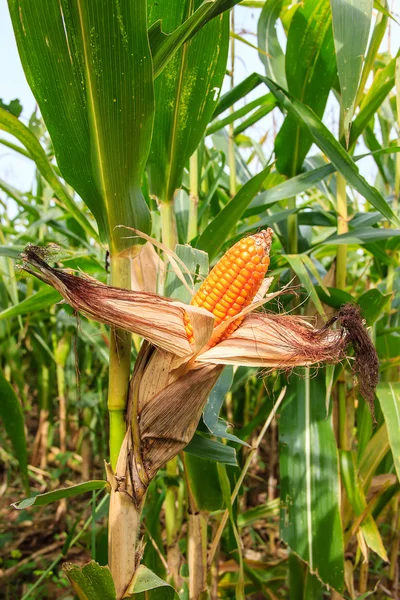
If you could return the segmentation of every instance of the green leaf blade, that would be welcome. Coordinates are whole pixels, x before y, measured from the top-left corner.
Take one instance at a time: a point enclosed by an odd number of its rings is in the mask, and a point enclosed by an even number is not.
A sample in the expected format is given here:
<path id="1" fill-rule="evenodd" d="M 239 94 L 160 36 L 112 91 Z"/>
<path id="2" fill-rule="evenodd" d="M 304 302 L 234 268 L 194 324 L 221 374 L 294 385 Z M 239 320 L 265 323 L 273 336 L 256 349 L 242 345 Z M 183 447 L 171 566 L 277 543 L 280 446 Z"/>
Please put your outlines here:
<path id="1" fill-rule="evenodd" d="M 326 418 L 325 397 L 325 376 L 322 372 L 312 379 L 305 369 L 302 377 L 291 382 L 282 410 L 280 425 L 280 436 L 281 450 L 280 457 L 281 479 L 281 534 L 283 539 L 298 556 L 309 565 L 311 573 L 317 573 L 319 578 L 336 590 L 342 591 L 344 582 L 344 550 L 340 515 L 339 496 L 340 485 L 338 475 L 337 452 L 331 417 Z M 327 544 L 326 531 L 331 533 Z"/>
<path id="2" fill-rule="evenodd" d="M 93 480 L 74 485 L 66 488 L 62 488 L 34 496 L 12 504 L 13 507 L 18 510 L 23 510 L 32 506 L 44 506 L 54 502 L 56 502 L 64 498 L 70 498 L 85 493 L 105 489 L 108 487 L 108 483 L 103 480 Z"/>
<path id="3" fill-rule="evenodd" d="M 318 116 L 322 117 L 336 73 L 336 65 L 332 29 L 332 21 L 329 0 L 307 0 L 295 12 L 289 29 L 285 61 L 288 90 L 294 97 L 312 109 Z M 277 169 L 282 173 L 290 177 L 297 175 L 300 171 L 306 156 L 312 144 L 313 139 L 305 124 L 300 123 L 289 113 L 275 140 L 275 150 L 277 158 Z"/>
<path id="4" fill-rule="evenodd" d="M 162 202 L 171 202 L 176 189 L 180 186 L 185 165 L 199 144 L 216 107 L 225 72 L 229 42 L 229 22 L 228 15 L 223 15 L 210 22 L 179 50 L 175 54 L 155 81 L 156 112 L 154 126 L 154 133 L 148 163 L 150 191 Z M 200 7 L 198 0 L 194 4 L 188 0 L 173 3 L 169 0 L 162 0 L 152 5 L 149 16 L 150 21 L 161 19 L 166 29 L 174 29 L 184 21 L 187 13 Z"/>
<path id="5" fill-rule="evenodd" d="M 2 370 L 0 370 L 0 416 L 6 431 L 10 439 L 16 456 L 18 461 L 24 486 L 26 493 L 29 493 L 28 462 L 28 456 L 24 425 L 24 418 L 22 408 L 18 398 L 13 388 L 4 375 Z"/>
<path id="6" fill-rule="evenodd" d="M 28 81 L 37 100 L 52 140 L 59 167 L 64 178 L 79 194 L 93 213 L 98 223 L 102 239 L 110 242 L 114 250 L 121 250 L 132 245 L 121 229 L 114 229 L 118 225 L 133 226 L 143 231 L 150 231 L 150 214 L 140 189 L 141 179 L 149 151 L 154 114 L 152 65 L 147 33 L 146 0 L 138 0 L 132 3 L 115 3 L 104 0 L 94 3 L 66 0 L 45 2 L 10 0 L 9 6 L 21 59 Z"/>
<path id="7" fill-rule="evenodd" d="M 328 129 L 311 109 L 295 99 L 269 79 L 264 77 L 264 81 L 280 102 L 283 107 L 298 120 L 307 126 L 313 138 L 313 140 L 326 155 L 337 170 L 342 173 L 349 185 L 353 187 L 367 200 L 384 216 L 393 223 L 399 225 L 400 221 L 394 214 L 388 203 L 384 199 L 377 189 L 371 186 L 360 173 L 356 165 L 349 155 Z"/>
<path id="8" fill-rule="evenodd" d="M 372 17 L 373 0 L 331 0 L 334 37 L 339 78 L 341 90 L 342 106 L 344 113 L 344 126 L 345 134 L 348 140 L 349 131 L 354 112 L 355 105 L 361 74 L 362 67 L 367 47 Z"/>
<path id="9" fill-rule="evenodd" d="M 213 220 L 205 229 L 197 241 L 196 246 L 204 251 L 208 252 L 210 260 L 214 258 L 222 246 L 230 231 L 235 225 L 261 187 L 270 170 L 270 165 L 257 175 L 253 177 L 247 182 L 243 186 L 236 195 Z"/>
<path id="10" fill-rule="evenodd" d="M 387 427 L 389 440 L 393 456 L 397 476 L 400 482 L 400 437 L 399 433 L 400 429 L 400 383 L 383 382 L 378 385 L 377 394 Z"/>

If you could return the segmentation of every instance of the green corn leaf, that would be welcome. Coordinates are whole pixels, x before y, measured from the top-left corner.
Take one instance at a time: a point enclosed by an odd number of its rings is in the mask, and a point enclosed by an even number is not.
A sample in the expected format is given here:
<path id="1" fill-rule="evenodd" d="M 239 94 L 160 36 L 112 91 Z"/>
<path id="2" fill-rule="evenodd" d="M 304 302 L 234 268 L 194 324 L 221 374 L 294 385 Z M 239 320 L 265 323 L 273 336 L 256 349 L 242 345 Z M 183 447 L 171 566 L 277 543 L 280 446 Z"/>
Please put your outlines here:
<path id="1" fill-rule="evenodd" d="M 258 214 L 264 211 L 267 206 L 297 195 L 307 190 L 336 172 L 336 168 L 331 163 L 324 166 L 309 170 L 285 181 L 280 182 L 279 184 L 270 188 L 256 196 L 242 216 L 246 217 Z M 356 162 L 368 156 L 374 157 L 386 154 L 396 153 L 400 151 L 400 147 L 396 147 L 389 148 L 381 148 L 370 153 L 361 155 L 354 157 L 354 161 Z"/>
<path id="2" fill-rule="evenodd" d="M 400 480 L 400 438 L 399 434 L 400 428 L 400 383 L 396 382 L 383 382 L 378 385 L 377 394 L 383 414 L 385 418 L 390 446 L 392 451 L 394 463 L 398 479 Z"/>
<path id="3" fill-rule="evenodd" d="M 220 99 L 214 113 L 213 118 L 217 117 L 222 113 L 257 87 L 263 82 L 261 76 L 256 73 L 252 73 L 252 74 L 239 83 L 238 85 L 224 94 Z"/>
<path id="4" fill-rule="evenodd" d="M 363 451 L 359 461 L 359 476 L 363 486 L 365 494 L 367 493 L 372 479 L 380 463 L 390 449 L 386 424 L 384 423 L 371 437 L 364 450 Z"/>
<path id="5" fill-rule="evenodd" d="M 283 88 L 287 88 L 285 69 L 285 56 L 279 43 L 276 26 L 283 6 L 283 0 L 267 0 L 264 5 L 258 23 L 258 46 L 263 52 L 259 52 L 259 57 L 265 68 L 266 75 L 271 79 L 279 84 Z"/>
<path id="6" fill-rule="evenodd" d="M 153 590 L 157 590 L 156 595 L 157 600 L 179 600 L 179 596 L 172 587 L 144 565 L 142 564 L 137 569 L 125 596 L 124 597 L 128 599 L 142 599 L 144 600 L 149 597 L 149 593 Z"/>
<path id="7" fill-rule="evenodd" d="M 315 377 L 311 377 L 306 368 L 301 377 L 291 380 L 282 410 L 280 422 L 280 442 L 281 446 L 280 459 L 281 487 L 281 534 L 283 539 L 296 554 L 308 564 L 311 573 L 317 573 L 320 580 L 340 592 L 343 588 L 344 570 L 344 552 L 339 502 L 340 488 L 336 445 L 332 422 L 332 415 L 326 416 L 325 397 L 325 375 L 322 371 Z M 329 531 L 329 544 L 325 535 Z"/>
<path id="8" fill-rule="evenodd" d="M 377 288 L 369 290 L 358 297 L 357 302 L 361 308 L 362 314 L 368 326 L 372 326 L 377 321 L 388 302 L 392 298 L 392 294 L 382 294 Z"/>
<path id="9" fill-rule="evenodd" d="M 57 291 L 50 287 L 46 286 L 41 288 L 38 292 L 26 298 L 20 302 L 0 312 L 0 320 L 39 311 L 47 308 L 55 304 L 61 300 L 62 296 Z"/>
<path id="10" fill-rule="evenodd" d="M 228 115 L 226 118 L 219 120 L 213 122 L 207 129 L 206 134 L 210 135 L 242 117 L 245 116 L 254 109 L 259 107 L 267 103 L 267 105 L 272 97 L 273 100 L 273 95 L 266 94 L 248 103 L 244 106 Z"/>
<path id="11" fill-rule="evenodd" d="M 127 240 L 122 229 L 113 229 L 118 225 L 129 225 L 148 232 L 150 228 L 149 211 L 141 193 L 141 180 L 150 147 L 154 111 L 152 62 L 147 33 L 146 0 L 122 3 L 99 0 L 95 2 L 45 0 L 9 0 L 9 7 L 22 64 L 28 81 L 36 98 L 53 143 L 58 165 L 63 176 L 82 198 L 95 216 L 103 240 L 111 241 L 112 249 L 119 251 L 131 245 L 131 240 Z"/>
<path id="12" fill-rule="evenodd" d="M 192 277 L 193 283 L 199 285 L 203 279 L 208 275 L 209 267 L 208 255 L 204 252 L 188 245 L 178 245 L 174 248 L 176 254 L 186 266 Z M 192 296 L 189 291 L 175 273 L 172 268 L 168 267 L 165 284 L 165 296 L 175 298 L 185 303 L 189 304 Z M 192 284 L 188 274 L 182 271 L 182 274 L 189 286 Z"/>
<path id="13" fill-rule="evenodd" d="M 398 24 L 400 23 L 394 18 L 394 17 L 385 7 L 387 0 L 374 0 L 374 8 L 382 14 L 391 19 Z"/>
<path id="14" fill-rule="evenodd" d="M 349 145 L 350 148 L 354 147 L 357 140 L 371 120 L 395 85 L 395 67 L 397 58 L 393 58 L 389 63 L 382 71 L 378 71 L 367 93 L 364 98 L 360 107 L 360 111 L 351 126 Z"/>
<path id="15" fill-rule="evenodd" d="M 300 209 L 287 209 L 282 211 L 276 212 L 272 212 L 266 216 L 254 222 L 250 225 L 240 227 L 238 236 L 228 242 L 231 244 L 238 240 L 244 235 L 255 231 L 260 228 L 271 226 L 286 221 L 289 215 L 297 213 Z"/>
<path id="16" fill-rule="evenodd" d="M 336 65 L 333 40 L 331 10 L 329 0 L 305 0 L 296 11 L 291 21 L 289 30 L 285 60 L 286 74 L 288 90 L 295 98 L 315 111 L 317 116 L 322 117 L 324 112 L 329 93 L 336 75 Z M 298 174 L 305 158 L 313 142 L 313 137 L 305 124 L 297 121 L 295 116 L 289 113 L 286 118 L 275 140 L 275 151 L 277 159 L 277 169 L 282 173 L 290 177 Z"/>
<path id="17" fill-rule="evenodd" d="M 234 136 L 238 136 L 249 127 L 250 127 L 257 123 L 261 119 L 267 115 L 275 108 L 277 104 L 275 99 L 271 96 L 262 106 L 255 111 L 246 119 L 236 126 L 234 130 Z"/>
<path id="18" fill-rule="evenodd" d="M 354 298 L 348 293 L 342 290 L 335 288 L 328 287 L 329 295 L 319 286 L 315 286 L 315 289 L 320 299 L 323 303 L 336 309 L 338 309 L 344 304 L 348 302 L 353 302 Z"/>
<path id="19" fill-rule="evenodd" d="M 379 52 L 380 47 L 386 31 L 388 20 L 390 17 L 389 13 L 385 14 L 384 12 L 378 12 L 373 32 L 368 46 L 368 50 L 365 58 L 360 81 L 358 92 L 355 104 L 355 106 L 359 106 L 370 73 L 373 69 L 376 58 Z M 375 9 L 377 3 L 374 1 Z M 385 4 L 388 0 L 384 0 Z"/>
<path id="20" fill-rule="evenodd" d="M 231 499 L 231 487 L 230 482 L 225 465 L 220 463 L 217 466 L 219 476 L 219 480 L 225 505 L 228 511 L 233 534 L 236 542 L 239 559 L 239 573 L 235 589 L 235 596 L 236 600 L 245 600 L 244 589 L 243 557 L 242 554 L 242 542 L 238 530 L 232 504 Z"/>
<path id="21" fill-rule="evenodd" d="M 364 492 L 356 471 L 355 458 L 352 452 L 341 450 L 339 455 L 340 459 L 342 478 L 346 493 L 353 510 L 356 517 L 362 515 L 365 511 L 366 513 L 360 526 L 360 529 L 364 537 L 366 544 L 385 561 L 389 560 L 380 534 L 377 525 L 372 516 L 370 511 L 367 511 L 367 504 Z"/>
<path id="22" fill-rule="evenodd" d="M 15 509 L 22 510 L 26 509 L 32 506 L 44 506 L 58 501 L 64 498 L 68 498 L 92 491 L 106 489 L 108 485 L 107 481 L 101 480 L 92 480 L 83 483 L 41 494 L 34 496 L 12 504 Z"/>
<path id="23" fill-rule="evenodd" d="M 108 566 L 101 566 L 97 563 L 93 561 L 81 567 L 69 563 L 63 564 L 63 571 L 68 578 L 75 592 L 80 600 L 116 600 L 116 593 L 114 584 L 111 573 Z"/>
<path id="24" fill-rule="evenodd" d="M 24 487 L 26 493 L 29 493 L 28 462 L 27 445 L 25 436 L 24 419 L 22 408 L 14 389 L 5 377 L 2 370 L 0 370 L 0 417 L 12 444 L 20 469 Z"/>
<path id="25" fill-rule="evenodd" d="M 255 215 L 265 210 L 265 207 L 272 204 L 299 194 L 307 190 L 330 175 L 335 172 L 333 165 L 328 165 L 307 171 L 280 183 L 255 197 L 244 214 L 244 217 Z"/>
<path id="26" fill-rule="evenodd" d="M 285 257 L 303 285 L 309 294 L 316 308 L 321 315 L 325 315 L 325 311 L 323 307 L 307 269 L 309 269 L 315 276 L 315 271 L 314 266 L 308 256 L 298 255 L 285 255 Z M 320 279 L 319 284 L 323 283 Z M 327 291 L 325 288 L 325 294 Z"/>
<path id="27" fill-rule="evenodd" d="M 18 118 L 21 115 L 23 108 L 19 100 L 20 99 L 17 99 L 11 100 L 8 104 L 4 103 L 2 99 L 0 97 L 0 108 L 1 108 L 9 112 L 13 115 Z"/>
<path id="28" fill-rule="evenodd" d="M 154 78 L 158 77 L 159 75 L 181 46 L 197 33 L 201 28 L 216 17 L 227 11 L 240 2 L 240 0 L 205 0 L 201 3 L 197 2 L 197 9 L 183 22 L 170 33 L 165 33 L 162 28 L 166 28 L 164 18 L 153 21 L 157 12 L 151 12 L 152 18 L 150 19 L 151 25 L 148 31 L 149 40 L 154 68 Z M 163 0 L 160 4 L 167 6 L 172 14 L 182 5 L 188 5 L 178 0 L 170 1 L 168 4 Z M 154 4 L 150 10 L 157 11 L 158 7 Z"/>
<path id="29" fill-rule="evenodd" d="M 389 220 L 399 225 L 400 222 L 382 196 L 375 188 L 370 185 L 360 173 L 355 163 L 337 140 L 311 109 L 295 99 L 272 81 L 264 77 L 265 82 L 284 108 L 298 120 L 305 124 L 312 135 L 314 141 L 327 156 L 338 171 L 342 173 L 348 184 L 352 186 L 384 216 Z"/>
<path id="30" fill-rule="evenodd" d="M 246 527 L 251 525 L 257 522 L 264 522 L 270 519 L 272 520 L 279 516 L 280 504 L 279 498 L 275 499 L 267 502 L 267 503 L 256 506 L 249 509 L 244 512 L 241 512 L 238 516 L 238 527 Z"/>
<path id="31" fill-rule="evenodd" d="M 233 367 L 226 366 L 225 368 L 211 392 L 203 412 L 203 420 L 211 435 L 230 440 L 237 443 L 246 445 L 243 441 L 236 436 L 227 432 L 228 423 L 219 417 L 221 407 L 232 385 L 233 379 Z"/>
<path id="32" fill-rule="evenodd" d="M 54 171 L 53 167 L 49 161 L 43 148 L 33 133 L 22 123 L 15 117 L 0 108 L 0 129 L 1 129 L 16 137 L 26 148 L 41 174 L 67 209 L 89 235 L 98 240 L 97 233 L 84 215 L 80 212 L 72 198 L 63 185 Z"/>
<path id="33" fill-rule="evenodd" d="M 187 479 L 188 487 L 188 491 L 196 507 L 197 511 L 204 511 L 211 512 L 219 510 L 223 508 L 223 500 L 218 476 L 217 463 L 185 452 L 185 472 Z"/>
<path id="34" fill-rule="evenodd" d="M 13 198 L 21 208 L 28 212 L 35 217 L 39 219 L 39 213 L 38 209 L 31 204 L 19 191 L 2 180 L 0 180 L 0 189 L 4 191 L 8 197 Z"/>
<path id="35" fill-rule="evenodd" d="M 2 256 L 14 259 L 18 259 L 20 253 L 24 250 L 24 246 L 0 246 L 0 256 Z"/>
<path id="36" fill-rule="evenodd" d="M 204 251 L 208 252 L 210 260 L 214 258 L 223 245 L 231 230 L 236 224 L 254 197 L 260 189 L 272 166 L 269 166 L 257 175 L 251 178 L 239 191 L 236 195 L 213 220 L 205 229 L 197 241 L 196 246 Z"/>
<path id="37" fill-rule="evenodd" d="M 302 600 L 304 599 L 323 600 L 323 587 L 322 583 L 316 576 L 311 574 L 309 569 L 294 552 L 289 553 L 288 568 L 288 580 L 291 592 L 294 589 L 291 600 Z"/>
<path id="38" fill-rule="evenodd" d="M 364 57 L 366 52 L 370 29 L 372 16 L 373 0 L 331 0 L 334 37 L 337 63 L 341 92 L 341 100 L 344 117 L 344 130 L 345 136 L 348 142 L 350 126 L 353 117 L 356 99 L 359 86 Z"/>
<path id="39" fill-rule="evenodd" d="M 234 448 L 217 441 L 210 439 L 196 433 L 189 443 L 184 449 L 184 452 L 202 458 L 218 462 L 232 466 L 237 466 L 236 453 Z"/>
<path id="40" fill-rule="evenodd" d="M 216 107 L 225 72 L 229 42 L 229 22 L 228 15 L 224 15 L 211 21 L 177 52 L 157 78 L 155 85 L 155 99 L 156 107 L 154 131 L 148 163 L 150 191 L 162 202 L 168 202 L 172 200 L 175 190 L 180 186 L 184 168 L 187 162 L 201 141 L 208 123 Z M 184 21 L 188 14 L 200 6 L 199 0 L 193 3 L 189 0 L 171 3 L 171 0 L 160 0 L 151 5 L 149 16 L 150 23 L 160 18 L 167 29 L 174 29 Z"/>
<path id="41" fill-rule="evenodd" d="M 339 235 L 332 235 L 321 244 L 325 245 L 334 244 L 334 245 L 341 244 L 360 244 L 371 243 L 400 236 L 400 229 L 387 229 L 371 227 L 362 227 L 352 230 L 347 233 Z"/>

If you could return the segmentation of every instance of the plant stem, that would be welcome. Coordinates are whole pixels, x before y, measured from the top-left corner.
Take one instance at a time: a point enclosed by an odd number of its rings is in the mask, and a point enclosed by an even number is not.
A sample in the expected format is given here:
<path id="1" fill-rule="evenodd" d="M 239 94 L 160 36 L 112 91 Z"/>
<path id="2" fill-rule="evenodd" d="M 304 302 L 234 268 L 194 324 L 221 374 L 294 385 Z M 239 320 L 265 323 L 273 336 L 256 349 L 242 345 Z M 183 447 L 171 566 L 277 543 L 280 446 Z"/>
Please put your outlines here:
<path id="1" fill-rule="evenodd" d="M 208 595 L 207 572 L 207 529 L 209 514 L 207 511 L 200 511 L 199 504 L 196 497 L 196 492 L 191 485 L 190 470 L 192 468 L 182 453 L 187 492 L 189 517 L 188 518 L 188 551 L 189 583 L 189 594 L 190 600 L 206 600 L 210 597 Z"/>
<path id="2" fill-rule="evenodd" d="M 167 547 L 167 555 L 168 571 L 173 584 L 179 587 L 180 554 L 178 542 L 179 534 L 179 523 L 177 507 L 178 501 L 178 493 L 179 489 L 176 485 L 168 484 L 165 500 L 165 517 L 166 525 Z M 169 477 L 176 478 L 178 474 L 177 468 L 178 466 L 178 459 L 175 457 L 167 463 L 166 469 Z"/>
<path id="3" fill-rule="evenodd" d="M 189 535 L 188 538 L 188 549 L 189 581 L 189 596 L 191 600 L 201 600 L 208 598 L 207 587 L 207 516 L 199 512 L 198 513 L 189 515 L 188 528 Z"/>
<path id="4" fill-rule="evenodd" d="M 339 415 L 339 444 L 342 449 L 350 450 L 352 446 L 352 434 L 354 419 L 354 402 L 352 397 L 346 399 L 346 385 L 344 377 L 337 383 L 337 387 Z M 338 235 L 348 232 L 348 217 L 346 187 L 346 181 L 342 174 L 337 172 L 336 178 L 337 196 L 337 204 L 336 208 L 338 219 L 337 231 Z M 336 287 L 341 290 L 345 290 L 346 286 L 347 268 L 347 245 L 338 245 L 336 253 Z M 341 106 L 339 128 L 339 139 L 343 139 L 343 128 L 344 120 L 342 107 Z"/>
<path id="5" fill-rule="evenodd" d="M 160 202 L 159 208 L 161 217 L 162 242 L 167 246 L 173 250 L 177 243 L 177 236 L 175 216 L 174 209 L 174 202 Z"/>
<path id="6" fill-rule="evenodd" d="M 298 254 L 298 221 L 297 214 L 294 213 L 288 216 L 287 220 L 288 242 L 288 249 L 290 254 Z M 296 196 L 288 200 L 287 204 L 287 208 L 290 210 L 296 208 Z"/>
<path id="7" fill-rule="evenodd" d="M 190 158 L 190 194 L 189 203 L 188 226 L 187 241 L 188 243 L 197 236 L 198 205 L 199 198 L 198 181 L 198 151 L 196 150 Z"/>
<path id="8" fill-rule="evenodd" d="M 109 374 L 108 405 L 110 424 L 110 459 L 113 470 L 115 469 L 119 453 L 125 434 L 126 429 L 125 420 L 125 413 L 130 373 L 131 334 L 126 331 L 112 327 L 110 334 L 110 353 Z M 111 285 L 122 288 L 129 289 L 131 282 L 131 262 L 130 258 L 115 256 L 111 258 Z"/>
<path id="9" fill-rule="evenodd" d="M 228 152 L 228 160 L 230 176 L 230 196 L 233 197 L 236 193 L 236 170 L 235 151 L 234 128 L 234 123 L 229 123 Z M 235 39 L 232 35 L 230 43 L 231 59 L 231 66 L 230 89 L 234 88 L 235 55 Z M 234 9 L 232 9 L 231 16 L 231 31 L 234 32 L 235 28 Z M 232 105 L 229 112 L 234 113 L 234 105 Z"/>
<path id="10" fill-rule="evenodd" d="M 346 181 L 342 174 L 338 172 L 336 181 L 337 185 L 337 206 L 338 222 L 337 231 L 338 235 L 348 232 L 347 196 L 346 195 Z M 336 254 L 336 287 L 339 289 L 344 290 L 346 286 L 347 262 L 347 245 L 338 244 Z"/>
<path id="11" fill-rule="evenodd" d="M 338 235 L 348 232 L 348 216 L 347 205 L 346 184 L 346 180 L 340 172 L 337 172 L 336 178 L 337 190 L 337 204 L 336 208 L 338 219 L 337 231 Z M 340 245 L 337 246 L 336 259 L 336 287 L 339 289 L 344 290 L 346 286 L 347 260 L 347 245 Z M 339 139 L 342 139 L 343 135 L 343 122 L 344 120 L 342 107 L 341 107 L 339 129 Z"/>

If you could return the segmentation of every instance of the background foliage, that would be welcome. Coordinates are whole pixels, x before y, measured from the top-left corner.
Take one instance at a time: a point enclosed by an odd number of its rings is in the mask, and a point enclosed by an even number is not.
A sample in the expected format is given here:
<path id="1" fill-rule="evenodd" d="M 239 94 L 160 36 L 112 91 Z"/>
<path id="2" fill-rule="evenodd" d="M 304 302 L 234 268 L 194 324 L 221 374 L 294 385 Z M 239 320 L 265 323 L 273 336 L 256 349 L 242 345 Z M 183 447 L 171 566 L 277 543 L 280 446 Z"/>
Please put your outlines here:
<path id="1" fill-rule="evenodd" d="M 389 41 L 399 27 L 387 3 L 316 0 L 290 3 L 283 0 L 247 1 L 235 10 L 228 37 L 228 14 L 218 16 L 176 52 L 167 65 L 165 56 L 185 38 L 167 37 L 161 53 L 158 38 L 145 35 L 145 11 L 126 18 L 142 21 L 142 57 L 151 51 L 159 74 L 155 84 L 155 122 L 151 141 L 153 92 L 141 81 L 147 102 L 139 97 L 132 114 L 123 107 L 129 91 L 121 87 L 118 72 L 101 94 L 96 60 L 109 61 L 112 30 L 105 31 L 104 56 L 90 56 L 82 45 L 86 31 L 104 18 L 100 11 L 84 15 L 79 32 L 73 18 L 65 25 L 72 28 L 80 64 L 70 74 L 76 78 L 80 68 L 93 84 L 92 105 L 55 88 L 50 78 L 40 106 L 48 131 L 37 111 L 24 125 L 18 101 L 1 104 L 0 117 L 1 143 L 36 166 L 32 186 L 0 180 L 0 272 L 0 397 L 3 522 L 0 526 L 0 582 L 5 598 L 73 598 L 61 565 L 66 562 L 107 564 L 107 505 L 102 460 L 108 456 L 106 404 L 109 342 L 107 328 L 75 316 L 55 291 L 19 273 L 15 264 L 26 243 L 57 243 L 63 248 L 56 261 L 106 282 L 109 276 L 104 239 L 120 250 L 129 242 L 112 234 L 115 223 L 139 226 L 173 246 L 192 272 L 204 277 L 210 265 L 241 236 L 270 225 L 275 233 L 271 257 L 272 290 L 296 278 L 297 295 L 284 295 L 271 309 L 300 313 L 321 324 L 346 301 L 359 302 L 379 354 L 381 373 L 373 419 L 357 391 L 348 365 L 290 374 L 227 367 L 211 394 L 197 432 L 183 455 L 158 474 L 150 487 L 143 520 L 144 564 L 158 577 L 174 586 L 181 598 L 188 598 L 188 513 L 199 513 L 209 542 L 209 590 L 212 598 L 388 598 L 398 598 L 400 434 L 399 323 L 400 62 Z M 60 68 L 51 45 L 65 43 L 65 27 L 48 12 L 48 21 L 35 20 L 31 38 L 40 27 L 48 27 L 54 37 L 41 51 L 51 70 Z M 245 11 L 257 18 L 258 38 L 241 29 Z M 149 25 L 166 13 L 167 2 L 149 3 Z M 163 23 L 168 33 L 189 17 L 176 10 Z M 185 300 L 172 272 L 167 279 L 166 294 Z M 122 67 L 134 72 L 138 66 L 121 41 Z M 246 63 L 246 77 L 239 76 L 244 44 L 255 46 Z M 53 94 L 59 118 L 47 115 L 43 107 Z M 230 43 L 230 55 L 222 96 L 218 95 Z M 163 586 L 152 597 L 172 597 L 173 589 Z M 18 505 L 19 512 L 8 506 L 33 495 L 37 501 Z M 72 486 L 68 495 L 57 496 L 56 488 Z M 134 160 L 135 152 L 149 157 L 147 163 Z M 277 416 L 263 429 L 273 408 Z M 109 205 L 114 194 L 124 202 Z M 24 31 L 15 21 L 17 39 Z M 68 64 L 68 47 L 60 59 Z M 133 362 L 139 342 L 134 340 Z M 140 216 L 132 209 L 141 203 Z M 99 146 L 90 146 L 93 134 Z M 34 59 L 38 49 L 32 38 Z"/>

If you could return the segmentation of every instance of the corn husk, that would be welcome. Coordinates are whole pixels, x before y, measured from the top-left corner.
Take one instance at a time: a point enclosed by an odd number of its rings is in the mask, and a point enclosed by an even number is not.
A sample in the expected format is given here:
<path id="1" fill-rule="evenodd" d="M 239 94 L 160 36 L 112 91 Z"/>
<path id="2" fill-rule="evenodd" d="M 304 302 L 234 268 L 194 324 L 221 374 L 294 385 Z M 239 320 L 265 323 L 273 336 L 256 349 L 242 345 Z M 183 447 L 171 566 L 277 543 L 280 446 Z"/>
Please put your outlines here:
<path id="1" fill-rule="evenodd" d="M 333 330 L 329 329 L 317 330 L 306 320 L 296 316 L 271 314 L 251 313 L 246 315 L 242 324 L 232 335 L 199 355 L 196 360 L 201 363 L 244 365 L 256 367 L 271 368 L 283 368 L 316 364 L 326 362 L 338 362 L 343 356 L 348 342 L 340 330 Z"/>
<path id="2" fill-rule="evenodd" d="M 138 254 L 132 259 L 131 278 L 131 289 L 135 291 L 141 291 L 156 294 L 158 289 L 162 288 L 165 279 L 166 267 L 165 263 L 157 253 L 152 243 L 146 242 L 143 246 Z"/>
<path id="3" fill-rule="evenodd" d="M 239 314 L 225 321 L 214 329 L 214 316 L 206 310 L 161 297 L 154 293 L 125 290 L 105 285 L 85 276 L 79 276 L 49 267 L 43 259 L 43 250 L 28 246 L 22 258 L 37 269 L 34 274 L 57 289 L 71 306 L 93 319 L 141 335 L 146 341 L 139 352 L 130 386 L 127 415 L 129 441 L 124 447 L 129 456 L 129 470 L 132 490 L 125 489 L 139 504 L 157 470 L 187 445 L 195 431 L 208 396 L 225 364 L 254 366 L 266 369 L 282 369 L 326 363 L 336 363 L 345 357 L 347 344 L 352 341 L 355 351 L 355 371 L 360 381 L 360 390 L 372 407 L 378 376 L 378 366 L 376 353 L 363 324 L 359 308 L 346 304 L 333 319 L 319 330 L 302 317 L 253 312 L 286 289 L 264 296 L 271 281 L 266 280 L 257 298 Z M 153 275 L 158 267 L 154 254 L 148 249 L 139 266 L 142 276 L 146 260 L 151 261 Z M 221 339 L 230 322 L 243 318 L 239 327 L 227 339 Z M 189 317 L 193 330 L 195 344 L 189 344 L 185 327 L 185 317 Z M 169 251 L 171 265 L 178 270 L 178 263 Z M 341 327 L 334 331 L 331 327 L 336 319 Z M 154 286 L 154 280 L 147 283 Z"/>
<path id="4" fill-rule="evenodd" d="M 192 438 L 194 434 L 208 396 L 222 371 L 223 367 L 219 365 L 199 365 L 188 371 L 181 377 L 160 391 L 142 409 L 139 419 L 139 427 L 142 449 L 143 460 L 147 476 L 151 479 L 160 468 L 186 446 Z"/>
<path id="5" fill-rule="evenodd" d="M 24 260 L 35 266 L 38 272 L 34 272 L 27 267 L 23 267 L 29 272 L 37 276 L 60 292 L 66 302 L 79 312 L 94 320 L 138 334 L 155 345 L 180 357 L 190 357 L 207 343 L 213 330 L 214 316 L 204 309 L 168 299 L 153 293 L 139 292 L 108 286 L 84 275 L 78 276 L 51 267 L 41 258 L 37 248 L 27 247 L 23 255 Z M 189 317 L 193 328 L 196 344 L 190 345 L 186 333 L 184 320 L 185 312 Z"/>

